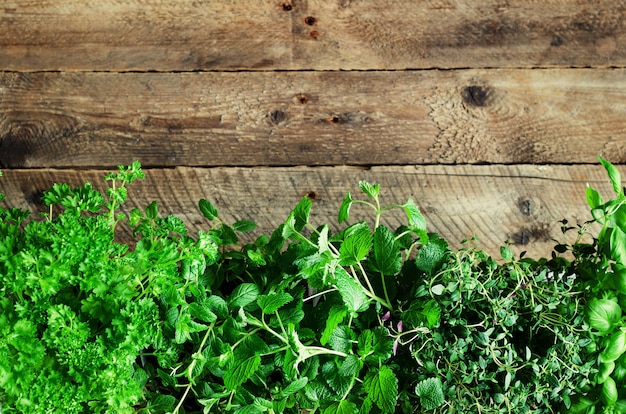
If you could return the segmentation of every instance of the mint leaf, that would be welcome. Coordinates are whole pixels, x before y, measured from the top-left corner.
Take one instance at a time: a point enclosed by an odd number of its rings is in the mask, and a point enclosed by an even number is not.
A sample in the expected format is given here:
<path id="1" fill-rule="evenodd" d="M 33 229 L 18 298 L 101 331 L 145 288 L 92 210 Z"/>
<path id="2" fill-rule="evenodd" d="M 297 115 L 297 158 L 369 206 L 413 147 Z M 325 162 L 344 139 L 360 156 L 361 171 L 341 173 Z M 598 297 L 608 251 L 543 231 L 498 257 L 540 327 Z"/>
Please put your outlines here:
<path id="1" fill-rule="evenodd" d="M 398 399 L 398 381 L 393 371 L 388 367 L 384 365 L 377 370 L 371 370 L 367 372 L 363 385 L 369 396 L 384 413 L 393 413 L 395 408 L 397 397 Z"/>
<path id="2" fill-rule="evenodd" d="M 253 351 L 246 346 L 240 346 L 234 350 L 233 359 L 234 357 L 231 368 L 225 372 L 223 377 L 224 385 L 227 389 L 232 391 L 239 387 L 253 375 L 257 371 L 261 364 L 261 358 L 259 353 Z"/>
<path id="3" fill-rule="evenodd" d="M 257 302 L 263 313 L 268 314 L 272 314 L 280 308 L 294 299 L 289 293 L 283 292 L 281 293 L 273 293 L 262 295 L 258 297 Z"/>
<path id="4" fill-rule="evenodd" d="M 307 385 L 308 381 L 308 377 L 303 377 L 291 382 L 282 390 L 277 394 L 277 398 L 282 399 L 287 397 L 290 395 L 294 394 L 302 389 Z"/>
<path id="5" fill-rule="evenodd" d="M 254 230 L 257 226 L 255 222 L 247 220 L 240 220 L 235 222 L 232 226 L 235 231 L 244 232 L 248 232 Z"/>
<path id="6" fill-rule="evenodd" d="M 393 276 L 399 273 L 402 267 L 402 258 L 400 249 L 395 240 L 395 235 L 385 226 L 378 226 L 374 232 L 373 241 L 373 249 L 372 254 L 369 258 L 368 263 L 371 269 L 385 276 Z"/>
<path id="7" fill-rule="evenodd" d="M 415 233 L 419 236 L 423 244 L 426 244 L 428 240 L 428 236 L 426 232 L 427 223 L 425 219 L 421 213 L 418 207 L 414 202 L 413 199 L 408 199 L 408 201 L 402 206 L 405 211 L 407 215 L 408 225 L 409 229 Z"/>
<path id="8" fill-rule="evenodd" d="M 326 345 L 331 335 L 335 329 L 343 320 L 348 313 L 348 309 L 344 306 L 335 305 L 330 308 L 326 322 L 325 328 L 322 334 L 320 341 L 321 345 Z"/>
<path id="9" fill-rule="evenodd" d="M 351 351 L 353 343 L 355 336 L 354 332 L 348 326 L 343 325 L 336 327 L 329 339 L 328 344 L 331 349 L 342 352 L 347 353 Z"/>
<path id="10" fill-rule="evenodd" d="M 358 407 L 352 402 L 346 400 L 342 400 L 339 402 L 334 403 L 323 410 L 321 414 L 357 414 L 359 411 Z"/>
<path id="11" fill-rule="evenodd" d="M 367 309 L 369 304 L 369 299 L 364 292 L 363 287 L 356 281 L 342 268 L 338 267 L 335 272 L 336 280 L 336 285 L 343 300 L 349 312 L 354 313 L 363 311 Z"/>
<path id="12" fill-rule="evenodd" d="M 369 197 L 373 199 L 377 198 L 379 194 L 379 184 L 371 184 L 366 181 L 359 181 L 359 186 L 362 192 L 364 193 Z"/>
<path id="13" fill-rule="evenodd" d="M 378 327 L 371 330 L 366 330 L 362 331 L 358 338 L 358 354 L 364 358 L 367 363 L 377 365 L 382 363 L 390 358 L 393 352 L 393 341 L 389 336 L 387 329 L 382 327 Z"/>
<path id="14" fill-rule="evenodd" d="M 416 385 L 415 393 L 420 397 L 420 402 L 422 409 L 427 411 L 436 409 L 445 403 L 445 399 L 443 391 L 443 387 L 440 378 L 427 378 Z"/>
<path id="15" fill-rule="evenodd" d="M 303 229 L 308 222 L 309 218 L 310 211 L 312 206 L 312 200 L 305 196 L 300 201 L 292 211 L 294 219 L 294 229 L 299 232 Z"/>
<path id="16" fill-rule="evenodd" d="M 429 239 L 428 243 L 422 246 L 416 255 L 415 262 L 416 267 L 431 276 L 435 273 L 448 258 L 448 244 L 444 239 L 434 236 Z"/>
<path id="17" fill-rule="evenodd" d="M 199 208 L 204 217 L 208 219 L 209 220 L 213 220 L 218 217 L 218 212 L 214 205 L 209 201 L 205 199 L 200 199 L 199 202 Z"/>
<path id="18" fill-rule="evenodd" d="M 243 307 L 251 303 L 256 300 L 260 293 L 259 289 L 255 284 L 249 283 L 242 283 L 241 285 L 237 286 L 231 295 L 228 302 L 228 306 L 231 308 L 236 308 Z"/>
<path id="19" fill-rule="evenodd" d="M 349 213 L 353 200 L 352 200 L 350 192 L 347 192 L 347 193 L 341 204 L 338 215 L 338 223 L 340 224 L 347 220 L 349 217 Z"/>
<path id="20" fill-rule="evenodd" d="M 340 262 L 342 266 L 352 266 L 364 259 L 369 252 L 372 246 L 372 235 L 369 228 L 365 222 L 355 225 L 353 230 L 346 238 L 340 246 Z"/>

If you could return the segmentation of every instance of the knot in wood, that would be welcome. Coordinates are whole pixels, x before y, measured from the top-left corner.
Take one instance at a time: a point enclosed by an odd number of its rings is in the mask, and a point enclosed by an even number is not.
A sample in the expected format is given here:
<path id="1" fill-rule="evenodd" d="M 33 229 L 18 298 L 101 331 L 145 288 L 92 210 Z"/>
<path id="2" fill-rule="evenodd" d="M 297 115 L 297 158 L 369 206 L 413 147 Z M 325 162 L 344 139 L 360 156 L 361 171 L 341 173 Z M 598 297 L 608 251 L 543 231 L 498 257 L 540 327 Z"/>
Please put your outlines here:
<path id="1" fill-rule="evenodd" d="M 489 88 L 477 85 L 472 85 L 467 87 L 463 91 L 462 96 L 465 103 L 470 106 L 479 107 L 487 106 L 489 95 L 490 97 L 491 91 Z"/>

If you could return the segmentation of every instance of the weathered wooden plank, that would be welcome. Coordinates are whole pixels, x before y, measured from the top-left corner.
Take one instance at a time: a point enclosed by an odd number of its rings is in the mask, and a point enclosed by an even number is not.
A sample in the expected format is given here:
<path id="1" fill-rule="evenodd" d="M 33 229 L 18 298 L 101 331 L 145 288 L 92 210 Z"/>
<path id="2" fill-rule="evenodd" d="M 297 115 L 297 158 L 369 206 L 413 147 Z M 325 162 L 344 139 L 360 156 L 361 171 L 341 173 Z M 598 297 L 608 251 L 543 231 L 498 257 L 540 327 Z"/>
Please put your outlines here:
<path id="1" fill-rule="evenodd" d="M 468 163 L 595 163 L 598 152 L 615 162 L 626 162 L 626 69 L 514 69 L 506 70 L 330 72 L 146 73 L 0 73 L 0 166 L 16 168 L 67 167 L 113 167 L 137 159 L 147 166 L 358 165 Z"/>
<path id="2" fill-rule="evenodd" d="M 383 204 L 403 203 L 411 196 L 420 207 L 429 222 L 429 230 L 437 232 L 458 248 L 463 238 L 479 237 L 478 245 L 495 255 L 505 240 L 517 243 L 516 252 L 527 250 L 534 258 L 549 255 L 554 244 L 552 238 L 561 239 L 559 220 L 566 218 L 572 225 L 591 219 L 585 201 L 585 185 L 589 183 L 607 198 L 611 196 L 611 188 L 604 171 L 598 164 L 571 166 L 534 166 L 530 165 L 496 166 L 418 166 L 359 168 L 353 167 L 198 168 L 146 169 L 146 180 L 134 182 L 129 188 L 129 201 L 124 209 L 145 208 L 152 200 L 158 200 L 162 214 L 174 214 L 186 222 L 193 235 L 199 229 L 207 229 L 210 224 L 202 217 L 197 208 L 198 199 L 206 198 L 215 203 L 223 220 L 228 223 L 241 219 L 254 219 L 260 226 L 249 238 L 270 232 L 280 224 L 303 195 L 313 199 L 312 221 L 316 224 L 329 223 L 336 229 L 337 212 L 346 191 L 351 191 L 354 199 L 359 196 L 358 181 L 362 179 L 380 183 Z M 77 186 L 88 180 L 98 188 L 103 189 L 102 171 L 88 170 L 8 170 L 0 180 L 0 192 L 6 194 L 7 200 L 2 204 L 37 210 L 46 210 L 38 201 L 42 191 L 55 182 L 67 182 Z M 402 223 L 403 216 L 401 212 L 384 217 L 392 227 Z M 364 217 L 364 207 L 356 205 L 352 208 L 351 223 Z M 128 231 L 122 229 L 121 238 L 128 238 Z"/>
<path id="3" fill-rule="evenodd" d="M 163 70 L 304 69 L 321 70 L 490 67 L 621 66 L 626 65 L 626 2 L 622 0 L 598 2 L 594 0 L 434 0 L 422 1 L 334 0 L 171 1 L 149 0 L 102 0 L 95 2 L 75 0 L 4 0 L 0 9 L 0 69 L 20 71 L 64 70 Z"/>

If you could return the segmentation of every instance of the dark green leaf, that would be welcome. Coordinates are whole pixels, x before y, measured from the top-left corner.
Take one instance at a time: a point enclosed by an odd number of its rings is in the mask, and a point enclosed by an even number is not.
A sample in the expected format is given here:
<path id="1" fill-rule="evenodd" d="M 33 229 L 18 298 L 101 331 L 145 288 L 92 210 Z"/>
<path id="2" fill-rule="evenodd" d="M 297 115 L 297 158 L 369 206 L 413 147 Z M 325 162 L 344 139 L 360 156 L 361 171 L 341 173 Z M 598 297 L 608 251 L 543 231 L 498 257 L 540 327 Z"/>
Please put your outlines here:
<path id="1" fill-rule="evenodd" d="M 393 276 L 399 273 L 402 267 L 402 257 L 399 247 L 395 241 L 395 235 L 385 226 L 378 226 L 374 232 L 373 241 L 373 250 L 372 254 L 369 258 L 368 265 L 375 271 L 385 276 Z"/>
<path id="2" fill-rule="evenodd" d="M 158 217 L 158 206 L 156 201 L 152 201 L 146 208 L 146 217 L 152 220 L 156 220 Z"/>
<path id="3" fill-rule="evenodd" d="M 234 290 L 228 300 L 228 307 L 233 308 L 243 307 L 255 301 L 260 293 L 259 288 L 255 284 L 249 283 L 243 283 L 238 286 Z"/>
<path id="4" fill-rule="evenodd" d="M 247 220 L 240 220 L 233 223 L 233 228 L 235 231 L 244 232 L 248 232 L 254 230 L 257 226 L 255 222 Z"/>
<path id="5" fill-rule="evenodd" d="M 199 208 L 204 217 L 208 219 L 209 220 L 213 220 L 218 217 L 218 212 L 214 205 L 209 201 L 205 199 L 200 199 L 199 204 Z"/>
<path id="6" fill-rule="evenodd" d="M 421 247 L 417 254 L 415 261 L 416 267 L 429 275 L 433 275 L 448 258 L 448 244 L 444 239 L 437 237 L 431 237 L 428 242 L 428 243 Z"/>
<path id="7" fill-rule="evenodd" d="M 343 200 L 339 210 L 338 217 L 338 221 L 340 224 L 347 220 L 349 217 L 349 212 L 353 201 L 351 197 L 350 192 L 348 192 Z"/>

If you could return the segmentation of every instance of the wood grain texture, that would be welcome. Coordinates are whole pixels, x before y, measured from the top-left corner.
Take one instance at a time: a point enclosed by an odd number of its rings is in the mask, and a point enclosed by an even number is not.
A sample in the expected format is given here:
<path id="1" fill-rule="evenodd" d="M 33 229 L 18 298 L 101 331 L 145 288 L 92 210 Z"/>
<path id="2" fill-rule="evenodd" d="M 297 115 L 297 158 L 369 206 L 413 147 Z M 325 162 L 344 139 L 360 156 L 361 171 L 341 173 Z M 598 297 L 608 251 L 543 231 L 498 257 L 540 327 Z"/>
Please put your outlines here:
<path id="1" fill-rule="evenodd" d="M 79 0 L 4 0 L 0 8 L 0 59 L 2 69 L 16 71 L 72 71 L 95 70 L 99 71 L 156 70 L 160 71 L 302 69 L 325 70 L 352 69 L 402 69 L 413 68 L 621 66 L 626 65 L 626 1 L 620 0 L 599 2 L 594 0 L 422 0 L 379 1 L 375 0 L 283 0 L 213 1 L 105 0 L 86 2 Z"/>
<path id="2" fill-rule="evenodd" d="M 139 159 L 144 166 L 186 166 L 395 165 L 475 163 L 596 163 L 599 152 L 614 162 L 626 162 L 626 69 L 539 69 L 455 70 L 456 71 L 165 73 L 0 73 L 0 168 L 111 168 Z"/>
<path id="3" fill-rule="evenodd" d="M 153 199 L 158 201 L 161 214 L 173 214 L 184 221 L 193 234 L 210 226 L 198 211 L 197 202 L 203 197 L 217 205 L 221 219 L 228 223 L 242 219 L 254 219 L 260 226 L 248 238 L 270 232 L 280 224 L 303 195 L 313 199 L 312 222 L 316 224 L 330 223 L 334 230 L 338 209 L 347 190 L 351 191 L 354 199 L 359 196 L 358 181 L 363 179 L 381 184 L 382 201 L 387 204 L 404 202 L 411 196 L 426 216 L 430 231 L 437 232 L 458 249 L 463 238 L 479 237 L 479 245 L 495 256 L 506 239 L 516 244 L 516 252 L 527 251 L 535 258 L 549 255 L 554 244 L 552 238 L 561 239 L 559 220 L 566 219 L 572 224 L 581 224 L 591 218 L 585 201 L 585 185 L 589 183 L 608 199 L 611 195 L 611 188 L 604 170 L 597 165 L 562 166 L 500 165 L 496 166 L 432 166 L 376 167 L 369 169 L 350 167 L 200 168 L 146 169 L 146 180 L 134 182 L 129 189 L 129 201 L 124 209 L 145 208 Z M 67 182 L 75 186 L 90 180 L 96 188 L 103 188 L 102 171 L 90 170 L 8 170 L 0 180 L 0 192 L 8 197 L 1 205 L 27 208 L 34 212 L 45 210 L 39 201 L 42 191 L 56 182 Z M 367 217 L 362 206 L 355 205 L 351 211 L 351 222 Z M 394 227 L 404 222 L 403 213 L 386 216 L 386 223 Z M 129 238 L 129 231 L 122 229 L 121 238 Z"/>

